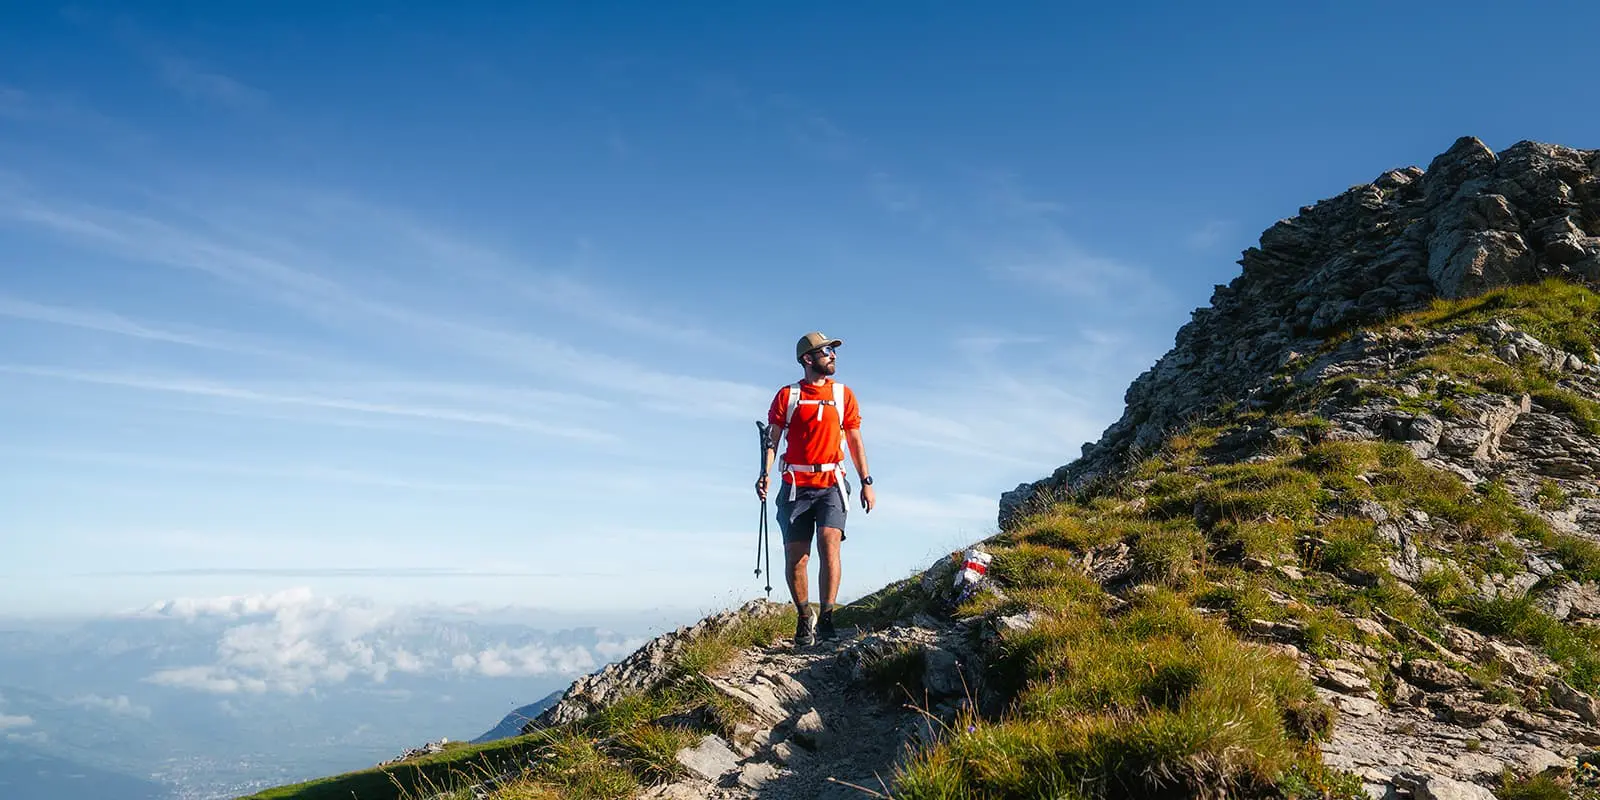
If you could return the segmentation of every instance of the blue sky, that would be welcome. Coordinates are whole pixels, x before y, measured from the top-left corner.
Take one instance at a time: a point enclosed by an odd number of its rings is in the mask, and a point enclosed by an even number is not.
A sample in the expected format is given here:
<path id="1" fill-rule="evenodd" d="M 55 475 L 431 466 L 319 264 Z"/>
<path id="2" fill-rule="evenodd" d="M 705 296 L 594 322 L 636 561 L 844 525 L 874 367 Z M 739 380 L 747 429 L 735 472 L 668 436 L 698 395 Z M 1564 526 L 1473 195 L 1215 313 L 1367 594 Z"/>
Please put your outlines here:
<path id="1" fill-rule="evenodd" d="M 1600 147 L 1600 111 L 1586 101 L 1587 49 L 1561 36 L 1600 23 L 1591 7 L 1347 3 L 1329 7 L 1015 4 L 578 4 L 462 10 L 298 3 L 232 8 L 153 3 L 14 6 L 0 30 L 0 455 L 0 615 L 108 611 L 169 599 L 310 590 L 394 601 L 526 605 L 563 609 L 718 608 L 762 594 L 756 576 L 755 426 L 776 388 L 797 378 L 792 342 L 812 328 L 843 338 L 839 377 L 858 391 L 880 508 L 851 516 L 842 595 L 856 597 L 993 531 L 997 495 L 1066 463 L 1120 415 L 1122 393 L 1272 222 L 1390 168 L 1426 162 L 1464 134 L 1500 149 L 1524 138 Z"/>

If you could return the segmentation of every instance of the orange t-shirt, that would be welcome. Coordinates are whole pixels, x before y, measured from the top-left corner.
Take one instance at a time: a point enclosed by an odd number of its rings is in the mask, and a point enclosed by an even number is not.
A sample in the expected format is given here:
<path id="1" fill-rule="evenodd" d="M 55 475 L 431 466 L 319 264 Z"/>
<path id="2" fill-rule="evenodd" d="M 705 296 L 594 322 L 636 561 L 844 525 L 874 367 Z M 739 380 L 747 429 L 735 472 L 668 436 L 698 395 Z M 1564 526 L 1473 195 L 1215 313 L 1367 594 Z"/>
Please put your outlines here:
<path id="1" fill-rule="evenodd" d="M 834 398 L 833 380 L 826 380 L 820 385 L 802 384 L 801 400 L 828 400 L 826 405 L 798 404 L 785 432 L 786 448 L 783 452 L 783 461 L 792 464 L 819 464 L 836 463 L 844 460 L 843 437 L 840 424 L 842 410 L 843 427 L 848 430 L 860 428 L 861 419 L 855 396 L 847 385 L 843 391 L 843 410 L 831 405 Z M 799 486 L 828 487 L 837 482 L 837 472 L 796 471 L 784 475 L 783 479 Z M 784 426 L 789 394 L 795 387 L 791 384 L 778 390 L 769 408 L 768 423 L 776 426 Z M 818 407 L 822 410 L 819 420 Z"/>

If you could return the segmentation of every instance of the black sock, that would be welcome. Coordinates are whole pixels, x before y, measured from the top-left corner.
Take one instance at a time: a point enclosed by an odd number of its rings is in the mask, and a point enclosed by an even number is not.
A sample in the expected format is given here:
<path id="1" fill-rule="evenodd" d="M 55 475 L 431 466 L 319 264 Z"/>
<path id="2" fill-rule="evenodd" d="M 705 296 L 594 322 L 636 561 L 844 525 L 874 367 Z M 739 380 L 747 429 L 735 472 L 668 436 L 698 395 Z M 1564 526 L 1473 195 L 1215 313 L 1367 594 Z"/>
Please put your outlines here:
<path id="1" fill-rule="evenodd" d="M 833 604 L 821 604 L 821 609 L 820 616 L 823 618 L 831 618 L 831 614 L 833 613 Z"/>

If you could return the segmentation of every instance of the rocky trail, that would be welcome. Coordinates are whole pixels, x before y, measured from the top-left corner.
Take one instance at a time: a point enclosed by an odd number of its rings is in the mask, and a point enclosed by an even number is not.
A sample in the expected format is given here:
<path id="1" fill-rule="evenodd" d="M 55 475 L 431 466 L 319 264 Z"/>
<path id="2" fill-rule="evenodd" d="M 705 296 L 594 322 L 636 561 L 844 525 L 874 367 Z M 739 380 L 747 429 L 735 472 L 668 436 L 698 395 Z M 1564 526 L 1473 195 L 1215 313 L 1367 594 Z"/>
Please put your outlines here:
<path id="1" fill-rule="evenodd" d="M 752 722 L 739 725 L 731 742 L 715 735 L 704 736 L 697 746 L 679 752 L 677 757 L 690 776 L 646 791 L 642 798 L 796 799 L 844 800 L 881 796 L 890 776 L 911 745 L 931 738 L 939 713 L 953 719 L 961 694 L 959 664 L 949 648 L 959 648 L 959 629 L 920 614 L 917 625 L 869 634 L 841 626 L 838 638 L 798 649 L 787 636 L 770 646 L 746 650 L 710 680 L 723 693 L 749 708 Z M 876 688 L 873 665 L 895 652 L 914 654 L 924 665 L 915 695 L 919 704 L 931 699 L 942 701 L 927 714 L 911 705 L 912 694 L 900 687 Z"/>

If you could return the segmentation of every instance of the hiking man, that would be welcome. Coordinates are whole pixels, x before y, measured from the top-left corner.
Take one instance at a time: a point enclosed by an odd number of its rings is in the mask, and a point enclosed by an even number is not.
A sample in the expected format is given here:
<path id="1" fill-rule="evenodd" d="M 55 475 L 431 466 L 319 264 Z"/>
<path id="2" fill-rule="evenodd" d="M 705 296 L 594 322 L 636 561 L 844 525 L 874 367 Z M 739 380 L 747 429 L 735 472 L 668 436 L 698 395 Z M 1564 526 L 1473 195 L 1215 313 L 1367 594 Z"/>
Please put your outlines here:
<path id="1" fill-rule="evenodd" d="M 828 640 L 837 636 L 832 616 L 840 577 L 840 549 L 844 534 L 849 484 L 845 475 L 842 445 L 847 442 L 861 483 L 861 504 L 868 514 L 875 507 L 875 496 L 860 429 L 861 417 L 853 391 L 830 378 L 836 371 L 837 349 L 843 342 L 813 331 L 798 339 L 795 358 L 805 371 L 802 380 L 779 389 L 768 410 L 769 433 L 764 456 L 767 468 L 756 482 L 758 497 L 767 499 L 769 474 L 780 441 L 787 430 L 787 446 L 777 464 L 782 480 L 776 504 L 778 522 L 784 543 L 788 585 L 798 613 L 795 645 L 812 645 L 819 636 Z M 820 614 L 814 623 L 810 612 L 807 572 L 813 535 L 822 561 L 818 573 Z"/>

